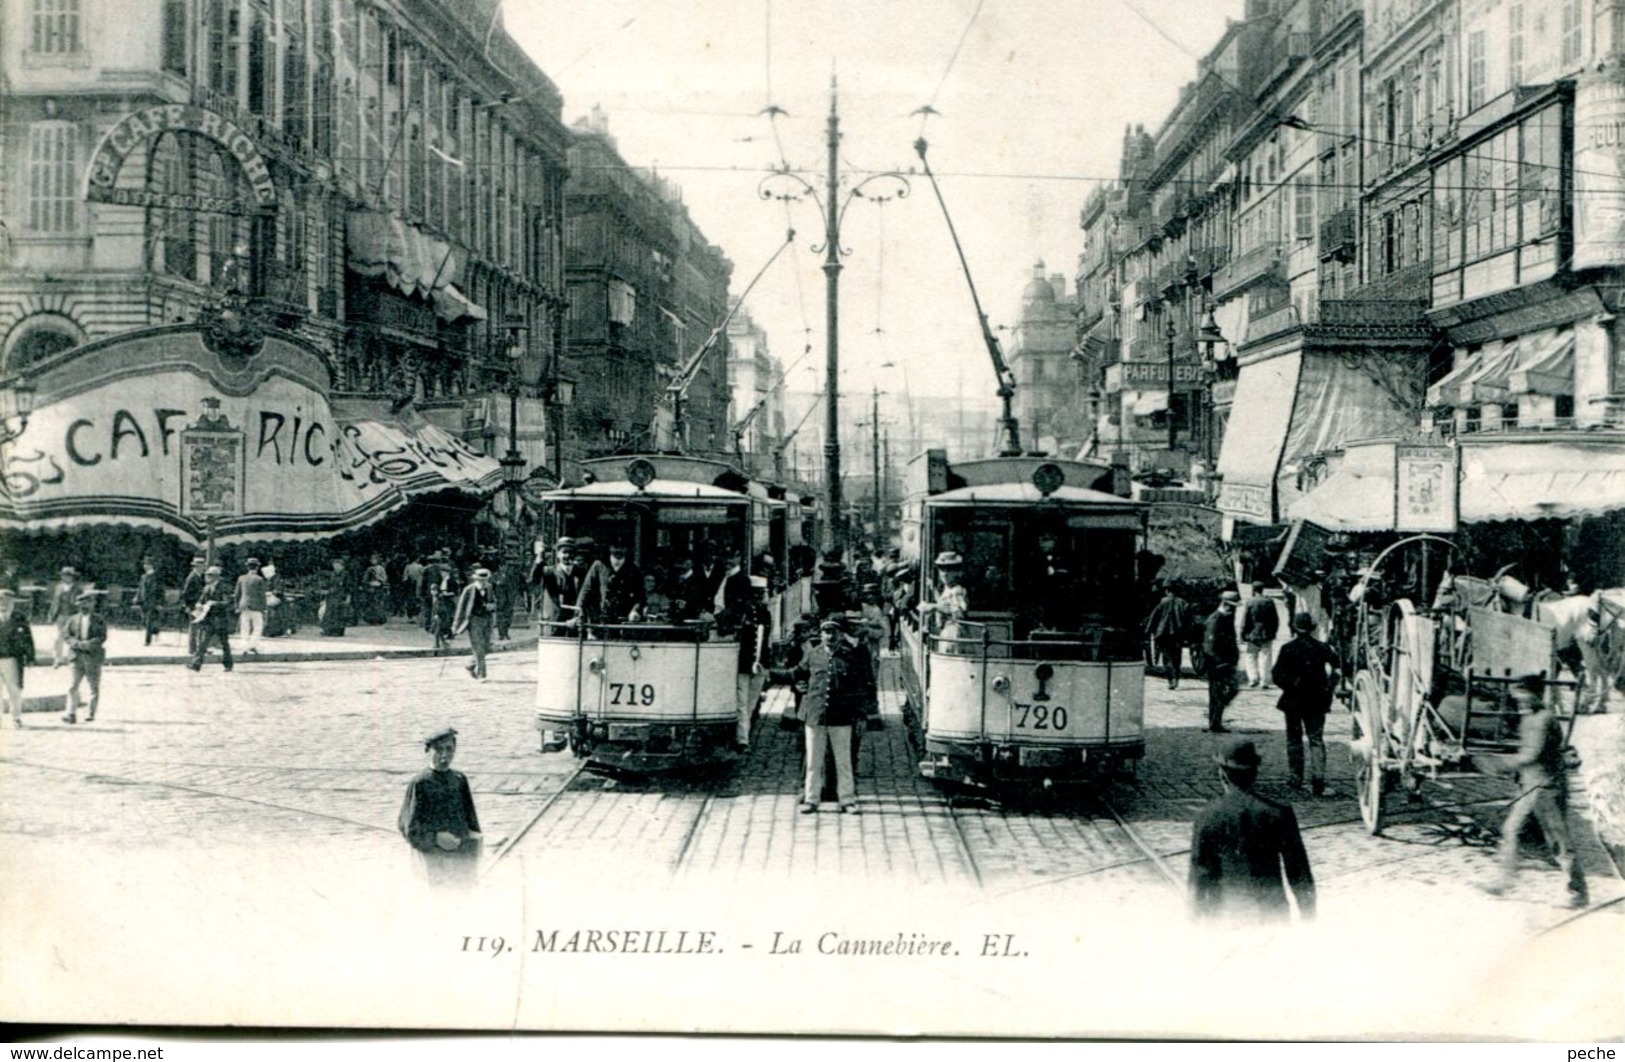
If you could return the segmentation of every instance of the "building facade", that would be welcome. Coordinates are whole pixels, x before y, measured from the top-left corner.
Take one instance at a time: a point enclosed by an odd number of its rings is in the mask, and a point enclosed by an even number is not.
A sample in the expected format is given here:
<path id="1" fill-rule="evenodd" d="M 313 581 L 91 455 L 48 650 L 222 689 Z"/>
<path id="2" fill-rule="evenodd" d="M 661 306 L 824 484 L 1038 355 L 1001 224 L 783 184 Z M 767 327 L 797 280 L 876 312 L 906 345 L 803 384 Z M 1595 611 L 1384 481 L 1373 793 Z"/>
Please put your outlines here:
<path id="1" fill-rule="evenodd" d="M 573 459 L 654 449 L 717 454 L 729 447 L 727 293 L 733 265 L 696 227 L 674 186 L 656 175 L 630 167 L 621 157 L 602 110 L 576 124 L 571 152 L 571 178 L 566 190 L 569 311 L 567 362 L 576 385 L 567 455 Z"/>
<path id="2" fill-rule="evenodd" d="M 1064 274 L 1046 275 L 1042 260 L 1034 265 L 1032 278 L 1024 289 L 1020 314 L 1014 327 L 1008 362 L 1016 380 L 1015 413 L 1022 427 L 1025 446 L 1071 457 L 1087 442 L 1089 424 L 1080 395 L 1080 375 L 1071 354 L 1076 344 L 1076 300 L 1068 291 Z"/>
<path id="3" fill-rule="evenodd" d="M 352 0 L 6 0 L 0 59 L 5 103 L 0 138 L 0 375 L 29 380 L 37 389 L 35 417 L 7 457 L 85 468 L 74 419 L 117 418 L 116 396 L 86 392 L 75 378 L 74 350 L 168 328 L 193 356 L 181 376 L 197 384 L 169 397 L 170 415 L 196 421 L 205 399 L 245 438 L 246 452 L 233 475 L 237 510 L 295 432 L 312 462 L 328 447 L 350 445 L 354 471 L 376 488 L 408 464 L 424 475 L 420 491 L 392 484 L 396 497 L 279 528 L 275 512 L 218 514 L 217 529 L 243 519 L 242 535 L 330 535 L 378 519 L 416 493 L 441 487 L 442 445 L 466 463 L 489 455 L 515 435 L 527 470 L 547 467 L 542 405 L 564 344 L 563 193 L 568 142 L 557 88 L 501 30 L 493 1 L 414 0 L 386 6 Z M 146 522 L 184 538 L 202 538 L 202 526 L 175 492 L 168 450 L 137 465 L 124 447 L 128 475 L 87 495 L 64 481 L 3 511 L 8 525 L 30 530 L 100 519 Z M 263 340 L 295 350 L 308 391 L 297 408 L 272 409 L 256 398 L 277 374 Z"/>
<path id="4" fill-rule="evenodd" d="M 776 466 L 775 456 L 785 435 L 785 375 L 783 365 L 770 353 L 767 333 L 746 310 L 737 307 L 727 329 L 729 344 L 728 378 L 732 388 L 730 417 L 732 422 L 730 433 L 733 451 L 746 472 L 766 478 L 777 478 L 782 475 L 782 457 Z"/>

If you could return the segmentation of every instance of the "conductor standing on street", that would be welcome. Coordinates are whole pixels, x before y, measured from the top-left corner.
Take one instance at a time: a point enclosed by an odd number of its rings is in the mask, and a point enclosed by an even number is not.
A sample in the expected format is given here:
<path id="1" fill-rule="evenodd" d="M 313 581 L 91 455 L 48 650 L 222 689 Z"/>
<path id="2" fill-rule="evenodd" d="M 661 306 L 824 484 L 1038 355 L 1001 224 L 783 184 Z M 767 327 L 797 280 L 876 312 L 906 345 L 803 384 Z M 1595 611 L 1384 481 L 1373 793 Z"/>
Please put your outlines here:
<path id="1" fill-rule="evenodd" d="M 1499 848 L 1500 875 L 1485 891 L 1498 896 L 1510 887 L 1516 874 L 1519 855 L 1519 836 L 1527 819 L 1535 817 L 1566 878 L 1569 906 L 1582 909 L 1590 902 L 1584 872 L 1574 850 L 1567 820 L 1568 786 L 1563 754 L 1564 738 L 1562 724 L 1544 700 L 1546 682 L 1539 674 L 1520 677 L 1511 689 L 1512 698 L 1523 713 L 1519 726 L 1520 747 L 1508 765 L 1516 772 L 1518 791 L 1503 825 Z"/>
<path id="2" fill-rule="evenodd" d="M 430 765 L 408 784 L 398 819 L 399 830 L 419 856 L 430 883 L 471 883 L 474 879 L 483 840 L 467 776 L 450 768 L 457 746 L 457 730 L 448 727 L 430 734 L 423 743 Z"/>
<path id="3" fill-rule="evenodd" d="M 1301 920 L 1311 920 L 1315 913 L 1315 886 L 1293 809 L 1261 798 L 1252 792 L 1261 761 L 1253 741 L 1238 738 L 1217 759 L 1226 792 L 1202 810 L 1195 821 L 1190 861 L 1189 884 L 1194 915 L 1200 919 L 1235 919 L 1264 922 L 1285 920 L 1289 917 L 1288 888 L 1296 900 Z"/>

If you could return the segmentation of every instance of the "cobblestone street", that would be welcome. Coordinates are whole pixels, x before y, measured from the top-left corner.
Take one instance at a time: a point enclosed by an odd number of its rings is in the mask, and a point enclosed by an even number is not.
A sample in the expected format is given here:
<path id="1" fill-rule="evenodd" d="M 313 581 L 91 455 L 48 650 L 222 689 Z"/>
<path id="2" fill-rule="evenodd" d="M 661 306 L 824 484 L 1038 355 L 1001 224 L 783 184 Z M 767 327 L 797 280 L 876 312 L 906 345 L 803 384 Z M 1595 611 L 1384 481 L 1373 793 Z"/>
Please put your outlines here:
<path id="1" fill-rule="evenodd" d="M 1220 789 L 1210 761 L 1220 739 L 1202 732 L 1206 689 L 1194 680 L 1175 692 L 1148 682 L 1148 749 L 1136 775 L 1101 792 L 1006 804 L 940 790 L 917 776 L 895 687 L 883 694 L 888 729 L 865 737 L 858 780 L 860 815 L 798 815 L 799 761 L 795 735 L 776 726 L 787 691 L 770 690 L 749 756 L 711 778 L 639 783 L 580 774 L 569 753 L 542 755 L 534 725 L 534 661 L 522 651 L 494 656 L 488 683 L 471 682 L 458 659 L 243 662 L 229 675 L 212 664 L 196 675 L 170 663 L 109 667 L 97 722 L 72 726 L 33 712 L 25 729 L 0 734 L 0 826 L 28 897 L 46 895 L 86 908 L 85 932 L 133 912 L 181 909 L 203 924 L 225 919 L 224 933 L 243 930 L 225 911 L 263 911 L 268 891 L 287 905 L 283 916 L 332 928 L 337 940 L 460 902 L 471 910 L 596 911 L 616 896 L 654 895 L 739 925 L 754 925 L 778 907 L 763 900 L 836 884 L 873 899 L 868 909 L 952 912 L 1002 925 L 1048 927 L 1056 913 L 1114 911 L 1113 925 L 1165 937 L 1145 954 L 1178 953 L 1191 818 Z M 1367 836 L 1351 791 L 1347 715 L 1335 712 L 1327 726 L 1332 795 L 1316 801 L 1286 790 L 1282 738 L 1273 693 L 1244 690 L 1226 720 L 1237 733 L 1254 736 L 1265 758 L 1260 791 L 1296 805 L 1319 887 L 1320 929 L 1362 935 L 1397 920 L 1433 920 L 1443 938 L 1464 932 L 1477 944 L 1539 937 L 1569 922 L 1556 873 L 1527 858 L 1515 892 L 1497 901 L 1474 888 L 1493 871 L 1488 847 L 1508 782 L 1476 776 L 1425 786 L 1419 810 L 1400 810 L 1382 838 Z M 444 723 L 460 730 L 457 766 L 470 777 L 487 841 L 485 882 L 461 900 L 423 895 L 394 822 L 404 784 L 423 764 L 420 735 Z M 1622 943 L 1621 884 L 1588 831 L 1583 848 L 1594 901 L 1583 945 L 1601 957 Z M 1159 856 L 1168 874 L 1130 844 L 1105 803 Z M 62 675 L 42 669 L 36 691 Z"/>

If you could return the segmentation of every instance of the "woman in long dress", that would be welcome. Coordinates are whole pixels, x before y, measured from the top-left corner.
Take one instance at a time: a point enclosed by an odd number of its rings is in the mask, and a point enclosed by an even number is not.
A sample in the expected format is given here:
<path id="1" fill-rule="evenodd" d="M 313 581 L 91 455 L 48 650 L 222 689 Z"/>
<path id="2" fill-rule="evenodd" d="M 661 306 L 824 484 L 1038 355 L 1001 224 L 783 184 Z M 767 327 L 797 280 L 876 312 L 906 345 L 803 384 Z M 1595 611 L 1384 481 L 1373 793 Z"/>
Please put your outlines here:
<path id="1" fill-rule="evenodd" d="M 323 590 L 323 599 L 319 609 L 320 630 L 324 636 L 343 636 L 347 627 L 351 602 L 351 581 L 344 561 L 340 558 L 333 558 L 332 569 Z"/>

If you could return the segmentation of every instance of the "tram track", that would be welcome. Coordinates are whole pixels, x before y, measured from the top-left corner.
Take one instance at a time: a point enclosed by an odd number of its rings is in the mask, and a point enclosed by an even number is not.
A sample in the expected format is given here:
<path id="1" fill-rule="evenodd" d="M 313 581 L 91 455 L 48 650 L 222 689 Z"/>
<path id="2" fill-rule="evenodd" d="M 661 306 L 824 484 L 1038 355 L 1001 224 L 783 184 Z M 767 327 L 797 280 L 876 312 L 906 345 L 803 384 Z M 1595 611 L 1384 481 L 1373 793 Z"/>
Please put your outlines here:
<path id="1" fill-rule="evenodd" d="M 500 849 L 487 863 L 480 873 L 483 878 L 493 872 L 496 866 L 510 853 L 516 849 L 530 831 L 585 772 L 589 761 L 583 760 L 569 775 L 564 778 L 559 786 L 514 835 L 506 840 Z"/>

